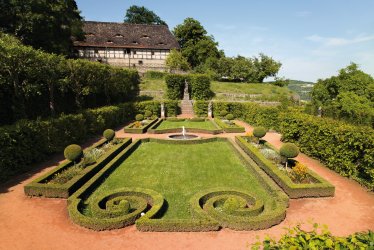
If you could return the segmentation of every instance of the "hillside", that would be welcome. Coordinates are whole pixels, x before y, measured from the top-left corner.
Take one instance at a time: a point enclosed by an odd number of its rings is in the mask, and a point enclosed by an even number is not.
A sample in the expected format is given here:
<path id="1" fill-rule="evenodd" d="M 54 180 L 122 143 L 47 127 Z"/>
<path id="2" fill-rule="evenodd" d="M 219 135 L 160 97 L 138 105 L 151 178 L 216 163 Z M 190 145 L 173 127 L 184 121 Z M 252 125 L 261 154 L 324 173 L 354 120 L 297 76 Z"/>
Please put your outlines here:
<path id="1" fill-rule="evenodd" d="M 302 81 L 296 80 L 290 80 L 290 84 L 288 85 L 288 89 L 295 92 L 299 95 L 301 100 L 308 101 L 310 101 L 311 97 L 310 98 L 310 93 L 312 90 L 315 83 L 311 82 Z"/>

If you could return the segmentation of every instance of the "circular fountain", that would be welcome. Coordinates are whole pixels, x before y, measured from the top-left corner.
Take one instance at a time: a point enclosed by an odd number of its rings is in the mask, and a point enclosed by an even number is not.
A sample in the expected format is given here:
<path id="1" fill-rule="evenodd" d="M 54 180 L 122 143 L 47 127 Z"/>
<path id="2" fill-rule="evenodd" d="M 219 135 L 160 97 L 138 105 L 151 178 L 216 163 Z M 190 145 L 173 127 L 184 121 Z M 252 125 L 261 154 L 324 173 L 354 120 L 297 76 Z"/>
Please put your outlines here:
<path id="1" fill-rule="evenodd" d="M 184 125 L 182 128 L 182 133 L 180 134 L 175 134 L 168 136 L 170 139 L 179 140 L 190 140 L 200 138 L 196 135 L 190 134 L 186 134 L 186 131 Z"/>

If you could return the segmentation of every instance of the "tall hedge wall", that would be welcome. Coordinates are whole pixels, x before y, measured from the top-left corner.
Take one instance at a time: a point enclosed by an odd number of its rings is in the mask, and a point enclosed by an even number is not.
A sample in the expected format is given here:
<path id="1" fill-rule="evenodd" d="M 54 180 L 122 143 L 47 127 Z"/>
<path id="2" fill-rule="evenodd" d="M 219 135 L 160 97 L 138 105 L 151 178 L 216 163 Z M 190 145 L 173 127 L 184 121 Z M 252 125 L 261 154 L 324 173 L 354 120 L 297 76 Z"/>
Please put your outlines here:
<path id="1" fill-rule="evenodd" d="M 210 99 L 213 95 L 213 93 L 210 88 L 210 78 L 206 75 L 197 74 L 185 75 L 174 74 L 170 74 L 165 77 L 167 88 L 167 97 L 172 100 L 178 100 L 183 98 L 184 89 L 186 80 L 189 84 L 189 91 L 190 95 L 193 100 L 206 100 Z"/>
<path id="2" fill-rule="evenodd" d="M 16 38 L 0 33 L 0 125 L 9 124 L 21 119 L 35 119 L 39 117 L 48 117 L 64 113 L 75 113 L 84 109 L 132 101 L 139 94 L 139 74 L 134 70 L 112 67 L 107 65 L 80 59 L 74 60 L 36 50 L 29 46 L 25 46 Z"/>
<path id="3" fill-rule="evenodd" d="M 74 143 L 79 144 L 85 141 L 88 137 L 102 133 L 105 128 L 114 128 L 128 121 L 134 119 L 135 114 L 140 113 L 144 114 L 145 110 L 152 110 L 156 114 L 160 114 L 160 102 L 150 101 L 149 102 L 129 103 L 125 103 L 114 106 L 108 106 L 95 109 L 88 109 L 79 114 L 60 115 L 59 117 L 45 120 L 21 120 L 13 125 L 0 127 L 0 182 L 4 182 L 13 176 L 27 171 L 31 169 L 31 164 L 39 162 L 45 159 L 49 155 L 62 151 L 68 145 Z M 167 115 L 175 115 L 178 111 L 178 103 L 175 101 L 168 101 L 164 103 L 167 108 Z"/>
<path id="4" fill-rule="evenodd" d="M 293 113 L 289 112 L 281 115 L 280 119 L 281 121 L 280 131 L 284 141 L 291 141 L 297 144 L 300 148 L 302 152 L 319 159 L 327 166 L 341 175 L 350 177 L 356 180 L 370 189 L 374 191 L 374 129 L 369 127 L 350 125 L 343 122 L 334 120 L 327 118 L 320 118 L 310 115 Z"/>

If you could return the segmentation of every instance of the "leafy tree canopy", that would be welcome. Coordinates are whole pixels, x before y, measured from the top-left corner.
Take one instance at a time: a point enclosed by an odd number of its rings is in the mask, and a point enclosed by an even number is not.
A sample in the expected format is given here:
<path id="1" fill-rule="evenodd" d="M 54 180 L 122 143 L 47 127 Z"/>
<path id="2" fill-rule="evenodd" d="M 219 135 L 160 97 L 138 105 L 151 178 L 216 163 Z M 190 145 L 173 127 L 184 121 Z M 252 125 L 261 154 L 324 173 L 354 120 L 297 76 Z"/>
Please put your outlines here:
<path id="1" fill-rule="evenodd" d="M 168 56 L 166 60 L 166 66 L 169 67 L 170 70 L 181 70 L 186 71 L 190 69 L 190 66 L 187 60 L 182 54 L 180 51 L 173 49 Z"/>
<path id="2" fill-rule="evenodd" d="M 152 24 L 163 25 L 167 25 L 165 21 L 164 21 L 157 15 L 152 11 L 148 9 L 143 6 L 139 6 L 133 5 L 127 9 L 124 21 L 125 23 L 142 24 Z"/>
<path id="3" fill-rule="evenodd" d="M 83 39 L 82 22 L 82 18 L 74 0 L 57 0 L 53 1 L 41 0 L 31 0 L 27 1 L 15 0 L 4 0 L 0 2 L 0 30 L 15 35 L 25 44 L 30 45 L 37 49 L 41 49 L 45 51 L 60 54 L 69 55 L 72 51 L 72 36 L 79 39 Z"/>

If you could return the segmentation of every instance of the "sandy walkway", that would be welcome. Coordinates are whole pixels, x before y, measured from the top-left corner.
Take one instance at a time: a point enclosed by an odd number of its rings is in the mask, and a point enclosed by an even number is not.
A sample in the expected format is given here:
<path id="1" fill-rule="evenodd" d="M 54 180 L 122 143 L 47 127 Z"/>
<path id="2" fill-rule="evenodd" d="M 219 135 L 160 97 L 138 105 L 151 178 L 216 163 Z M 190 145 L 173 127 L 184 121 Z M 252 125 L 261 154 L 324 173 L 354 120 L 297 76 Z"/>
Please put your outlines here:
<path id="1" fill-rule="evenodd" d="M 23 186 L 38 176 L 52 169 L 62 156 L 57 156 L 49 162 L 40 165 L 35 172 L 23 175 L 0 188 L 0 249 L 129 249 L 248 249 L 248 244 L 256 241 L 256 235 L 262 237 L 267 234 L 278 236 L 284 232 L 283 228 L 301 222 L 306 223 L 312 221 L 328 225 L 333 234 L 340 235 L 347 235 L 355 232 L 369 229 L 374 230 L 374 194 L 368 192 L 353 181 L 342 177 L 325 167 L 317 161 L 301 154 L 297 159 L 305 164 L 335 185 L 336 189 L 336 196 L 332 198 L 305 199 L 291 200 L 286 219 L 280 224 L 269 229 L 260 231 L 238 232 L 226 229 L 216 232 L 192 233 L 164 233 L 152 232 L 146 233 L 138 232 L 134 226 L 128 227 L 123 229 L 103 232 L 95 232 L 75 225 L 68 218 L 66 206 L 66 200 L 56 199 L 28 198 L 23 194 Z M 281 145 L 279 133 L 268 133 L 264 139 L 278 147 Z M 135 136 L 126 134 L 119 130 L 117 136 Z M 165 138 L 165 135 L 154 135 L 159 138 Z M 147 137 L 150 135 L 141 135 L 135 137 Z M 222 136 L 235 137 L 227 134 Z M 252 129 L 246 125 L 247 130 Z"/>

